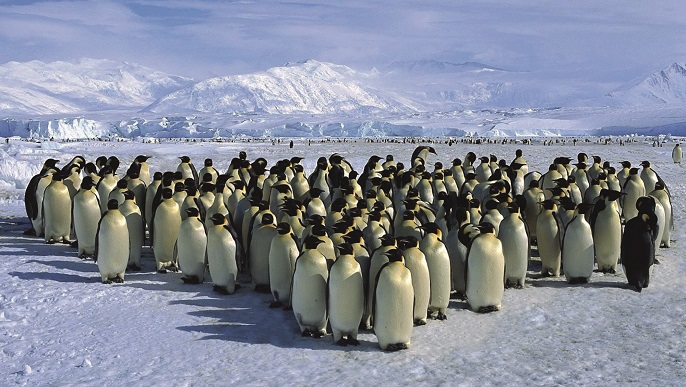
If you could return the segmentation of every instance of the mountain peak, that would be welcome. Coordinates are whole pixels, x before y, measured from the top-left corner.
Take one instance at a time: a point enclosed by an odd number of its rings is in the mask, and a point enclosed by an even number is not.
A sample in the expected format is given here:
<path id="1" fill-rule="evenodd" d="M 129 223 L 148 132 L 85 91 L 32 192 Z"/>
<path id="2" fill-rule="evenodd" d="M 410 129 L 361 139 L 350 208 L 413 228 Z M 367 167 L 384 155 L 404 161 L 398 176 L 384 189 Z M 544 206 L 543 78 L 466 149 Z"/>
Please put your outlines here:
<path id="1" fill-rule="evenodd" d="M 623 85 L 608 95 L 624 104 L 637 105 L 647 103 L 686 103 L 686 63 L 675 62 L 662 70 L 652 74 L 645 78 Z"/>

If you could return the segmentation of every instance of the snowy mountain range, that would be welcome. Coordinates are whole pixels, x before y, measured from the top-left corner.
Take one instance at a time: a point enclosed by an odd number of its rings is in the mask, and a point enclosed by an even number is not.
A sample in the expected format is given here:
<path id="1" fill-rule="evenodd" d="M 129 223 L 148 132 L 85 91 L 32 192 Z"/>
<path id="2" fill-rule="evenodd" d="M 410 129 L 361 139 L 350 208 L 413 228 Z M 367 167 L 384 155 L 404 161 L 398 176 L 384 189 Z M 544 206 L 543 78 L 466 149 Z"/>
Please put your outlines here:
<path id="1" fill-rule="evenodd" d="M 0 124 L 0 136 L 79 138 L 112 135 L 131 137 L 207 137 L 240 135 L 305 136 L 456 135 L 470 134 L 500 136 L 575 134 L 607 127 L 620 128 L 674 127 L 686 121 L 686 70 L 684 64 L 676 63 L 661 71 L 626 85 L 604 96 L 578 103 L 568 89 L 533 79 L 529 75 L 474 62 L 459 64 L 435 61 L 396 62 L 366 71 L 358 71 L 343 65 L 311 60 L 291 63 L 254 73 L 210 78 L 200 81 L 164 73 L 135 64 L 105 60 L 83 59 L 75 63 L 10 62 L 0 66 L 0 113 L 6 117 Z"/>

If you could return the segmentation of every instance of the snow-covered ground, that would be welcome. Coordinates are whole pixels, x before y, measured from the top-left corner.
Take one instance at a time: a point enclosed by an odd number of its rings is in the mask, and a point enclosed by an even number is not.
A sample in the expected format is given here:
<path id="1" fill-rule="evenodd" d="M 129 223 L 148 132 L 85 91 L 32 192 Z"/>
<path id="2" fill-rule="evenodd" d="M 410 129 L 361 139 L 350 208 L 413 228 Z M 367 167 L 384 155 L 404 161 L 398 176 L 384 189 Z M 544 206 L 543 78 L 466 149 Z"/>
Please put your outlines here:
<path id="1" fill-rule="evenodd" d="M 531 270 L 524 290 L 506 290 L 502 311 L 488 314 L 473 314 L 460 299 L 452 301 L 445 321 L 432 321 L 413 330 L 411 349 L 393 353 L 381 352 L 371 331 L 360 334 L 360 347 L 337 347 L 329 336 L 322 339 L 302 338 L 292 312 L 268 308 L 271 296 L 254 292 L 244 287 L 231 296 L 220 296 L 211 291 L 211 284 L 183 285 L 178 274 L 156 274 L 150 250 L 145 251 L 142 272 L 128 273 L 123 285 L 102 285 L 95 263 L 78 259 L 75 250 L 63 245 L 45 245 L 41 239 L 22 235 L 29 225 L 23 209 L 23 188 L 47 156 L 66 161 L 78 153 L 93 161 L 99 155 L 117 155 L 125 166 L 138 154 L 148 154 L 153 171 L 175 168 L 179 155 L 190 155 L 197 165 L 210 156 L 223 171 L 240 150 L 246 150 L 249 158 L 264 157 L 270 162 L 297 155 L 305 157 L 302 164 L 310 171 L 318 158 L 338 151 L 360 171 L 370 155 L 395 154 L 396 160 L 407 163 L 415 144 L 391 143 L 366 143 L 363 139 L 309 144 L 297 138 L 293 150 L 287 143 L 255 142 L 194 143 L 185 141 L 150 144 L 140 142 L 32 143 L 15 140 L 0 144 L 0 375 L 3 385 L 277 385 L 351 384 L 356 385 L 684 385 L 686 381 L 686 268 L 683 225 L 686 214 L 684 166 L 671 163 L 672 143 L 652 148 L 650 139 L 626 145 L 598 145 L 595 141 L 544 146 L 538 141 L 533 145 L 497 144 L 435 144 L 438 156 L 429 160 L 448 163 L 455 157 L 463 158 L 468 151 L 513 160 L 516 148 L 522 148 L 532 170 L 544 171 L 556 155 L 574 157 L 580 151 L 599 156 L 615 165 L 626 159 L 637 165 L 642 160 L 649 159 L 672 191 L 676 228 L 671 249 L 660 249 L 650 287 L 639 294 L 627 288 L 625 276 L 594 273 L 589 285 L 568 286 L 563 278 L 541 278 Z"/>

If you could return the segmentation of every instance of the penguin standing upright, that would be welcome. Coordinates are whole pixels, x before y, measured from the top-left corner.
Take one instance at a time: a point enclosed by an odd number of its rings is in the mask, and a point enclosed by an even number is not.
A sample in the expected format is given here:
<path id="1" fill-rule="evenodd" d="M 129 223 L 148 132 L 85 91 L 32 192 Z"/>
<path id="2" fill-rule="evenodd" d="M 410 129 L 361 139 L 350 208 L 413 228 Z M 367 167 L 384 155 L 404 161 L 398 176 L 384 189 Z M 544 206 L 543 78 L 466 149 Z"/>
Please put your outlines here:
<path id="1" fill-rule="evenodd" d="M 466 266 L 467 275 L 466 286 L 466 296 L 471 310 L 480 313 L 485 313 L 500 310 L 504 291 L 504 283 L 505 261 L 501 242 L 494 236 L 494 227 L 488 223 L 481 223 L 478 227 L 481 233 L 477 235 L 471 243 L 467 257 Z"/>
<path id="2" fill-rule="evenodd" d="M 183 274 L 182 281 L 187 284 L 198 284 L 203 282 L 206 268 L 206 260 L 207 238 L 206 229 L 200 218 L 198 208 L 189 208 L 185 210 L 187 217 L 182 221 L 176 243 L 175 250 L 176 259 Z"/>
<path id="3" fill-rule="evenodd" d="M 576 209 L 573 217 L 566 227 L 561 247 L 561 257 L 565 276 L 568 283 L 572 284 L 587 283 L 590 279 L 592 275 L 594 267 L 594 242 L 591 227 L 584 216 L 593 206 L 589 204 L 579 204 Z"/>
<path id="4" fill-rule="evenodd" d="M 508 204 L 508 208 L 509 214 L 501 221 L 498 237 L 502 244 L 505 262 L 505 288 L 513 287 L 518 289 L 522 289 L 525 283 L 527 269 L 530 258 L 530 239 L 528 234 L 526 224 L 519 213 L 520 208 L 517 203 L 513 202 Z"/>
<path id="5" fill-rule="evenodd" d="M 42 236 L 43 229 L 42 214 L 42 198 L 45 188 L 52 180 L 51 174 L 57 171 L 56 165 L 59 161 L 55 159 L 49 158 L 44 163 L 40 172 L 32 177 L 27 185 L 25 192 L 25 207 L 27 215 L 33 226 L 24 233 L 30 235 Z M 44 182 L 39 191 L 40 181 Z"/>
<path id="6" fill-rule="evenodd" d="M 413 325 L 413 317 L 414 291 L 412 283 L 412 275 L 410 271 L 403 263 L 403 256 L 401 250 L 393 248 L 385 253 L 389 257 L 389 262 L 382 266 L 376 278 L 376 286 L 374 290 L 373 316 L 374 326 L 374 332 L 377 338 L 381 350 L 395 351 L 410 348 Z"/>
<path id="7" fill-rule="evenodd" d="M 255 290 L 266 293 L 270 292 L 270 278 L 269 261 L 271 242 L 277 232 L 274 222 L 273 214 L 269 213 L 265 213 L 262 217 L 261 225 L 253 232 L 248 251 L 250 273 L 253 286 Z"/>
<path id="8" fill-rule="evenodd" d="M 674 226 L 673 221 L 673 211 L 670 194 L 667 191 L 663 182 L 659 182 L 655 184 L 655 190 L 649 193 L 649 195 L 655 197 L 662 204 L 665 214 L 665 226 L 663 231 L 661 240 L 656 241 L 656 244 L 661 245 L 661 247 L 670 248 L 670 242 L 671 232 Z"/>
<path id="9" fill-rule="evenodd" d="M 182 220 L 179 207 L 172 197 L 172 193 L 171 189 L 163 188 L 162 196 L 163 200 L 154 212 L 152 235 L 152 243 L 156 264 L 157 271 L 161 273 L 166 273 L 167 269 L 174 271 L 178 270 L 177 266 L 173 258 L 173 252 Z"/>
<path id="10" fill-rule="evenodd" d="M 233 294 L 238 287 L 237 280 L 238 271 L 237 260 L 237 245 L 233 234 L 225 216 L 219 213 L 215 213 L 211 218 L 213 225 L 207 231 L 207 257 L 210 275 L 213 283 L 213 290 L 221 294 Z"/>
<path id="11" fill-rule="evenodd" d="M 329 274 L 326 258 L 317 250 L 317 246 L 323 242 L 313 234 L 304 239 L 302 254 L 296 260 L 292 283 L 291 298 L 292 308 L 303 337 L 321 337 L 325 335 L 328 318 L 326 293 Z"/>
<path id="12" fill-rule="evenodd" d="M 679 143 L 677 143 L 673 149 L 672 154 L 672 159 L 674 163 L 679 164 L 681 163 L 683 156 L 682 148 L 681 148 Z"/>
<path id="13" fill-rule="evenodd" d="M 654 213 L 641 211 L 637 216 L 627 221 L 624 232 L 621 244 L 621 260 L 629 285 L 635 287 L 636 291 L 641 292 L 643 288 L 647 288 L 649 284 L 651 267 L 654 263 L 654 259 L 657 228 L 657 218 Z"/>
<path id="14" fill-rule="evenodd" d="M 133 163 L 137 164 L 139 168 L 139 177 L 142 182 L 147 186 L 151 183 L 150 167 L 147 161 L 151 156 L 143 155 L 139 155 L 135 158 Z"/>
<path id="15" fill-rule="evenodd" d="M 98 225 L 95 259 L 101 276 L 102 283 L 107 284 L 114 282 L 119 283 L 123 283 L 126 269 L 129 257 L 129 238 L 126 220 L 119 210 L 117 200 L 110 200 L 107 204 L 107 210 L 103 215 Z"/>
<path id="16" fill-rule="evenodd" d="M 650 162 L 646 160 L 647 161 L 642 161 L 640 165 L 643 167 L 640 173 L 640 177 L 644 184 L 645 192 L 646 194 L 653 191 L 657 182 L 662 180 L 654 170 L 653 170 Z"/>
<path id="17" fill-rule="evenodd" d="M 83 258 L 87 255 L 95 255 L 95 250 L 98 224 L 100 220 L 101 216 L 99 201 L 90 176 L 87 176 L 82 179 L 81 188 L 74 197 L 73 202 L 72 214 L 74 225 L 75 234 L 78 242 L 78 256 Z"/>
<path id="18" fill-rule="evenodd" d="M 97 185 L 97 189 L 100 200 L 101 208 L 101 213 L 107 211 L 107 204 L 109 196 L 113 189 L 115 189 L 117 185 L 117 179 L 113 171 L 110 166 L 105 165 L 100 171 L 100 175 L 101 177 Z"/>
<path id="19" fill-rule="evenodd" d="M 543 209 L 537 218 L 537 232 L 538 250 L 542 265 L 541 272 L 542 275 L 551 275 L 558 277 L 561 271 L 561 243 L 560 238 L 562 231 L 562 225 L 558 217 L 557 210 L 557 206 L 552 200 L 546 200 L 542 203 Z"/>
<path id="20" fill-rule="evenodd" d="M 296 260 L 300 253 L 297 240 L 289 223 L 281 222 L 276 227 L 277 234 L 272 238 L 269 253 L 269 281 L 270 287 L 274 300 L 270 305 L 271 309 L 282 306 L 290 308 L 291 282 Z"/>
<path id="21" fill-rule="evenodd" d="M 350 344 L 359 345 L 357 338 L 358 330 L 364 311 L 365 300 L 364 287 L 364 281 L 361 268 L 353 254 L 353 248 L 348 242 L 337 246 L 339 251 L 339 256 L 330 269 L 328 284 L 328 308 L 329 318 L 332 330 L 334 343 L 343 346 Z"/>
<path id="22" fill-rule="evenodd" d="M 615 273 L 619 257 L 622 237 L 622 226 L 617 201 L 623 194 L 619 192 L 610 190 L 601 190 L 599 199 L 594 205 L 591 212 L 590 223 L 594 241 L 595 255 L 598 271 L 606 273 Z"/>
<path id="23" fill-rule="evenodd" d="M 629 176 L 623 186 L 623 191 L 626 195 L 624 197 L 622 206 L 624 219 L 627 221 L 638 215 L 638 211 L 636 207 L 636 202 L 639 197 L 647 195 L 644 182 L 639 176 L 637 168 L 630 168 Z"/>
<path id="24" fill-rule="evenodd" d="M 446 247 L 442 238 L 442 232 L 436 223 L 431 222 L 419 227 L 426 233 L 419 245 L 419 249 L 424 253 L 429 270 L 430 280 L 430 297 L 428 309 L 429 317 L 444 320 L 447 318 L 446 311 L 449 304 L 451 287 L 451 277 L 450 258 Z"/>
<path id="25" fill-rule="evenodd" d="M 45 190 L 43 201 L 44 230 L 46 243 L 62 242 L 63 243 L 70 243 L 69 239 L 71 231 L 72 218 L 71 213 L 72 203 L 68 188 L 62 181 L 63 177 L 61 172 L 52 173 L 52 181 Z"/>
<path id="26" fill-rule="evenodd" d="M 199 182 L 198 174 L 196 169 L 191 160 L 189 156 L 182 156 L 178 158 L 181 161 L 177 167 L 176 171 L 182 173 L 182 179 L 193 179 L 197 186 Z"/>
<path id="27" fill-rule="evenodd" d="M 126 220 L 129 234 L 129 254 L 128 267 L 135 271 L 139 271 L 141 268 L 141 262 L 142 248 L 145 237 L 145 224 L 140 209 L 135 202 L 135 196 L 133 191 L 128 190 L 124 192 L 124 203 L 119 206 L 119 210 Z"/>
<path id="28" fill-rule="evenodd" d="M 403 255 L 405 259 L 405 264 L 411 273 L 412 283 L 414 290 L 415 299 L 414 312 L 414 321 L 415 325 L 423 325 L 427 324 L 428 308 L 431 294 L 430 277 L 429 269 L 424 254 L 418 247 L 418 240 L 412 236 L 408 236 L 399 239 L 399 247 L 403 249 Z"/>

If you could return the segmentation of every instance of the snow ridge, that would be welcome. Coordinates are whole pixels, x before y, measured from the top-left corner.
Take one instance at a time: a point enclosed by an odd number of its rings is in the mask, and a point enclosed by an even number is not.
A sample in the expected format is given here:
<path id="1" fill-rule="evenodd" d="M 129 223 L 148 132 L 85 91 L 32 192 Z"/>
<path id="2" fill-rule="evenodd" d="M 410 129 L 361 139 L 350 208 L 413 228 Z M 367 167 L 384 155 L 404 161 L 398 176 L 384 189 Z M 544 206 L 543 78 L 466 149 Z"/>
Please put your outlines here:
<path id="1" fill-rule="evenodd" d="M 635 85 L 621 88 L 609 94 L 612 97 L 617 98 L 623 103 L 637 105 L 643 103 L 686 103 L 686 63 L 674 63 L 666 68 L 647 77 Z"/>

